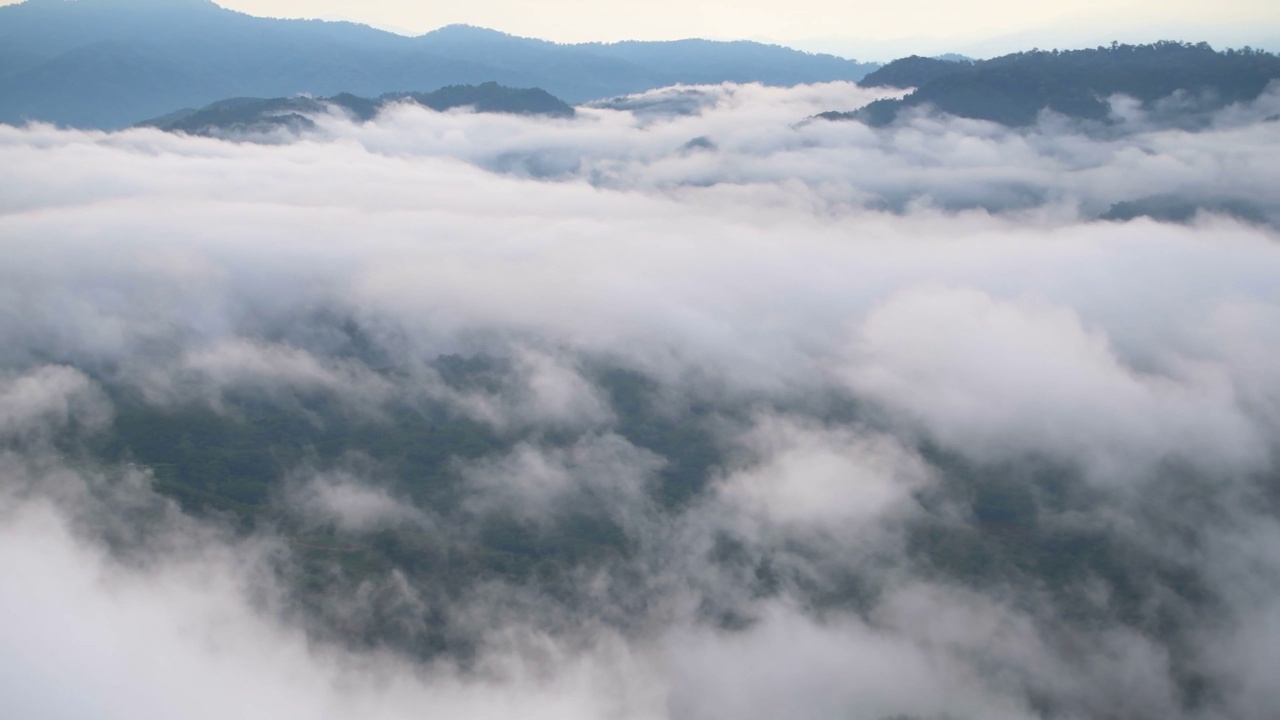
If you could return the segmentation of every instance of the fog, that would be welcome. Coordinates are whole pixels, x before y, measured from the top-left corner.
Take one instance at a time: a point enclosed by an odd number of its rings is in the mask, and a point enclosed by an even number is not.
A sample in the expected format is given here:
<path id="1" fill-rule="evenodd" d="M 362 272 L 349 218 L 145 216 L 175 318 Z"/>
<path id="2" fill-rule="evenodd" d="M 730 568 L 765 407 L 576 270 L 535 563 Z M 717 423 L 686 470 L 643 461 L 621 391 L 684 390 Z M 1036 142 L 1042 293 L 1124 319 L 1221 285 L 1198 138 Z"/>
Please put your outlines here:
<path id="1" fill-rule="evenodd" d="M 308 133 L 205 138 L 138 129 L 107 134 L 33 125 L 0 129 L 0 655 L 0 698 L 22 718 L 113 717 L 411 718 L 1268 718 L 1280 699 L 1269 679 L 1280 647 L 1280 467 L 1280 244 L 1280 93 L 1222 111 L 1197 132 L 1162 129 L 1126 98 L 1113 98 L 1115 125 L 1087 126 L 1048 114 L 1026 130 L 920 112 L 885 128 L 816 119 L 887 95 L 841 83 L 784 89 L 734 85 L 659 90 L 550 119 L 397 106 L 361 125 L 334 111 Z M 1121 203 L 1174 202 L 1189 208 L 1185 221 L 1103 219 Z M 234 453 L 257 442 L 267 465 Z M 210 452 L 198 479 L 182 463 Z"/>

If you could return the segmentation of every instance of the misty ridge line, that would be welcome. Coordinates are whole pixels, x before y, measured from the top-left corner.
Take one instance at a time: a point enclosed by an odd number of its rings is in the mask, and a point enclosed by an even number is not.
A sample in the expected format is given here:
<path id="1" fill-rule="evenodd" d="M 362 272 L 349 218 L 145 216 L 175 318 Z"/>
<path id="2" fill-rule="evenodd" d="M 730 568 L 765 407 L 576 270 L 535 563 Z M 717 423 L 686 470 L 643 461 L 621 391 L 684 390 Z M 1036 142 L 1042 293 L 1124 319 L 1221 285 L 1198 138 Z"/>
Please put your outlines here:
<path id="1" fill-rule="evenodd" d="M 27 2 L 0 8 L 0 37 L 10 49 L 0 56 L 0 122 L 48 121 L 82 127 L 117 128 L 211 106 L 245 98 L 350 97 L 421 94 L 441 88 L 492 83 L 521 88 L 539 88 L 574 105 L 681 84 L 757 83 L 782 87 L 819 82 L 859 81 L 917 89 L 905 99 L 880 102 L 860 112 L 857 119 L 875 124 L 891 122 L 898 109 L 929 105 L 953 114 L 1027 126 L 1045 108 L 1080 119 L 1108 120 L 1107 98 L 1118 93 L 1136 98 L 1167 123 L 1193 124 L 1226 104 L 1254 99 L 1280 71 L 1275 55 L 1246 48 L 1216 52 L 1205 43 L 1162 42 L 1059 52 L 1034 50 L 980 61 L 954 56 L 901 59 L 883 66 L 744 41 L 682 41 L 559 44 L 467 26 L 450 26 L 410 39 L 356 24 L 250 17 L 207 2 Z M 835 120 L 852 109 L 826 108 L 823 115 Z M 358 117 L 367 111 L 367 102 L 350 108 Z M 1178 93 L 1182 96 L 1153 109 L 1153 105 Z"/>
<path id="2" fill-rule="evenodd" d="M 397 102 L 353 116 L 349 99 L 332 106 L 323 100 L 290 101 L 287 110 L 232 105 L 221 124 L 203 125 L 211 115 L 195 114 L 183 128 L 213 137 L 270 144 L 355 142 L 370 152 L 383 152 L 382 137 L 417 127 L 423 134 L 418 142 L 386 151 L 421 158 L 451 158 L 497 173 L 540 180 L 585 181 L 597 187 L 625 190 L 714 188 L 725 183 L 765 185 L 787 179 L 826 186 L 831 206 L 853 205 L 900 214 L 919 204 L 950 212 L 978 209 L 997 214 L 1059 214 L 1064 222 L 1083 217 L 1121 220 L 1145 216 L 1165 221 L 1190 222 L 1198 212 L 1225 214 L 1252 223 L 1277 224 L 1276 197 L 1265 187 L 1222 169 L 1206 173 L 1173 169 L 1164 177 L 1146 172 L 1168 152 L 1197 153 L 1212 166 L 1219 144 L 1236 140 L 1265 153 L 1280 105 L 1274 90 L 1215 111 L 1197 110 L 1195 136 L 1187 137 L 1181 125 L 1170 127 L 1159 109 L 1147 110 L 1134 98 L 1109 97 L 1113 123 L 1104 124 L 1046 113 L 1035 126 L 1006 128 L 919 111 L 883 131 L 820 119 L 818 109 L 833 106 L 868 106 L 901 96 L 903 91 L 835 83 L 782 90 L 758 86 L 676 87 L 579 107 L 576 119 L 523 120 L 518 117 L 421 114 Z M 757 130 L 741 120 L 739 105 L 772 102 Z M 989 151 L 985 154 L 963 155 L 957 138 L 946 136 L 955 128 Z M 906 162 L 897 157 L 919 142 L 938 143 L 928 156 Z M 886 166 L 885 173 L 848 173 L 846 167 Z M 511 97 L 503 87 L 456 88 Z M 1149 158 L 1114 163 L 1115 157 L 1144 152 Z M 1103 149 L 1103 154 L 1077 155 L 1076 146 Z M 402 194 L 388 189 L 387 202 L 394 205 Z M 294 118 L 306 119 L 307 128 L 298 128 Z"/>
<path id="3" fill-rule="evenodd" d="M 885 127 L 811 119 L 833 107 L 855 109 L 904 93 L 840 82 L 777 87 L 730 83 L 666 88 L 579 107 L 572 118 L 434 110 L 398 102 L 362 122 L 337 109 L 308 110 L 311 129 L 254 128 L 213 138 L 142 128 L 111 132 L 0 125 L 0 545 L 0 642 L 7 702 L 25 716 L 217 717 L 884 718 L 1267 718 L 1276 704 L 1280 388 L 1277 219 L 1280 215 L 1280 98 L 1273 88 L 1220 107 L 1197 105 L 1194 133 L 1134 97 L 1107 97 L 1114 126 L 1050 111 L 1021 127 L 910 108 Z"/>
<path id="4" fill-rule="evenodd" d="M 449 26 L 413 39 L 351 23 L 256 18 L 203 2 L 27 2 L 0 8 L 0 38 L 9 50 L 0 55 L 0 122 L 50 121 L 79 127 L 118 128 L 185 108 L 199 108 L 226 98 L 348 94 L 375 98 L 387 93 L 426 92 L 449 86 L 496 82 L 510 87 L 541 88 L 573 104 L 682 83 L 759 82 L 775 85 L 858 79 L 876 65 L 746 41 L 728 42 L 701 40 L 564 45 L 467 26 Z"/>

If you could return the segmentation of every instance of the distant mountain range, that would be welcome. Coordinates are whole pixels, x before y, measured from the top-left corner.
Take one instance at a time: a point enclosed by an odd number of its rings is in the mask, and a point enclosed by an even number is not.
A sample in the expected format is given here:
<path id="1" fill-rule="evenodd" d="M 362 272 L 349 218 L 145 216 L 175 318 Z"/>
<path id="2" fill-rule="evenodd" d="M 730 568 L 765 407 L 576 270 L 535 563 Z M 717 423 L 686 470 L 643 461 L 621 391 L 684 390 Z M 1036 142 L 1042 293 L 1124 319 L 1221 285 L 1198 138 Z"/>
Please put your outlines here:
<path id="1" fill-rule="evenodd" d="M 572 106 L 540 89 L 514 89 L 490 82 L 475 86 L 469 85 L 449 86 L 430 93 L 388 93 L 376 99 L 363 98 L 348 93 L 326 98 L 299 96 L 266 99 L 258 98 L 235 98 L 218 101 L 199 109 L 183 109 L 136 124 L 195 135 L 218 136 L 268 133 L 281 129 L 297 132 L 314 128 L 315 123 L 311 116 L 337 109 L 356 121 L 369 121 L 388 105 L 406 102 L 413 102 L 440 111 L 469 106 L 476 111 L 572 118 L 576 112 Z"/>
<path id="2" fill-rule="evenodd" d="M 927 106 L 955 116 L 993 121 L 1012 127 L 1034 124 L 1041 111 L 1048 110 L 1076 119 L 1112 123 L 1109 97 L 1118 94 L 1134 97 L 1157 125 L 1193 129 L 1207 121 L 1211 113 L 1233 103 L 1255 100 L 1271 82 L 1280 79 L 1280 56 L 1250 49 L 1218 52 L 1205 43 L 1193 44 L 1167 41 L 1148 45 L 1117 45 L 1077 51 L 1029 51 L 982 61 L 952 61 L 914 56 L 894 61 L 867 75 L 860 83 L 865 86 L 916 88 L 901 100 L 883 99 L 851 112 L 824 113 L 826 119 L 857 119 L 877 127 L 892 123 L 905 110 Z"/>
<path id="3" fill-rule="evenodd" d="M 572 104 L 682 83 L 758 82 L 776 85 L 842 80 L 856 81 L 880 65 L 751 42 L 684 41 L 564 45 L 467 26 L 451 26 L 417 37 L 407 37 L 352 23 L 258 18 L 227 10 L 207 0 L 30 0 L 0 8 L 0 122 L 47 121 L 79 127 L 118 128 L 183 107 L 196 108 L 229 97 L 333 96 L 342 93 L 375 98 L 390 92 L 428 91 L 452 85 L 476 85 L 491 81 L 514 87 L 539 87 Z"/>
<path id="4" fill-rule="evenodd" d="M 110 129 L 151 121 L 173 129 L 299 123 L 319 97 L 341 106 L 347 97 L 372 108 L 392 97 L 432 104 L 427 95 L 441 88 L 471 88 L 471 100 L 457 103 L 487 110 L 565 114 L 569 105 L 603 101 L 666 86 L 747 82 L 781 85 L 843 80 L 868 86 L 914 88 L 905 98 L 880 100 L 857 110 L 834 109 L 820 117 L 832 120 L 859 120 L 875 126 L 889 125 L 908 109 L 927 107 L 957 116 L 1025 127 L 1046 110 L 1079 119 L 1113 124 L 1108 97 L 1119 93 L 1135 98 L 1154 123 L 1192 129 L 1227 104 L 1255 99 L 1280 75 L 1280 57 L 1252 49 L 1217 52 L 1208 45 L 1170 42 L 1069 51 L 1030 51 L 977 62 L 958 56 L 904 58 L 882 66 L 757 43 L 698 40 L 565 45 L 466 26 L 449 26 L 418 37 L 403 36 L 352 23 L 258 18 L 225 9 L 208 0 L 28 0 L 0 8 L 0 122 L 46 121 L 70 126 Z M 510 88 L 542 88 L 546 97 L 513 99 Z"/>

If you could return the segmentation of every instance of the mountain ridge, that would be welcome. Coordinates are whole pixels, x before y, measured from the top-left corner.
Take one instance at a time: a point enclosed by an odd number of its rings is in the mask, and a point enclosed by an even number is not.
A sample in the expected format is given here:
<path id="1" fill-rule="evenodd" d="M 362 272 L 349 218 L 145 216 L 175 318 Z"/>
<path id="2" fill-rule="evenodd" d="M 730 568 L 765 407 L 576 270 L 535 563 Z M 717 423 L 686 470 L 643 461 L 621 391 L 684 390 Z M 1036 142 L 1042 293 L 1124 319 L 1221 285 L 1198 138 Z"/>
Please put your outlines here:
<path id="1" fill-rule="evenodd" d="M 464 25 L 450 25 L 412 38 L 350 22 L 259 18 L 223 8 L 208 0 L 185 0 L 180 4 L 159 0 L 30 0 L 0 9 L 0 122 L 46 121 L 64 125 L 109 129 L 127 126 L 179 107 L 198 107 L 232 96 L 277 97 L 307 94 L 330 96 L 345 92 L 365 96 L 491 82 L 513 87 L 540 87 L 572 104 L 682 83 L 755 82 L 778 85 L 839 80 L 856 81 L 877 65 L 757 43 L 692 40 L 669 43 L 562 44 Z"/>
<path id="2" fill-rule="evenodd" d="M 153 127 L 172 132 L 209 136 L 239 135 L 273 132 L 280 129 L 296 132 L 315 128 L 315 123 L 310 116 L 338 108 L 359 122 L 371 120 L 388 105 L 410 102 L 438 111 L 471 106 L 476 112 L 569 117 L 576 113 L 573 107 L 539 88 L 510 88 L 490 82 L 477 85 L 453 85 L 431 92 L 388 93 L 374 100 L 344 93 L 332 97 L 228 98 L 211 103 L 201 108 L 186 108 L 138 123 L 134 127 Z"/>
<path id="3" fill-rule="evenodd" d="M 859 83 L 869 87 L 915 88 L 903 98 L 879 100 L 855 111 L 824 113 L 821 117 L 834 120 L 854 119 L 879 127 L 893 123 L 906 110 L 928 107 L 953 116 L 992 121 L 1014 127 L 1032 125 L 1045 109 L 1078 120 L 1116 124 L 1108 98 L 1122 94 L 1138 101 L 1142 110 L 1160 124 L 1193 129 L 1206 122 L 1211 113 L 1233 103 L 1253 101 L 1272 83 L 1280 80 L 1280 56 L 1250 48 L 1216 51 L 1206 43 L 1163 41 L 1145 45 L 1120 44 L 1083 50 L 1033 50 L 975 62 L 951 62 L 915 56 L 896 60 L 865 76 Z"/>

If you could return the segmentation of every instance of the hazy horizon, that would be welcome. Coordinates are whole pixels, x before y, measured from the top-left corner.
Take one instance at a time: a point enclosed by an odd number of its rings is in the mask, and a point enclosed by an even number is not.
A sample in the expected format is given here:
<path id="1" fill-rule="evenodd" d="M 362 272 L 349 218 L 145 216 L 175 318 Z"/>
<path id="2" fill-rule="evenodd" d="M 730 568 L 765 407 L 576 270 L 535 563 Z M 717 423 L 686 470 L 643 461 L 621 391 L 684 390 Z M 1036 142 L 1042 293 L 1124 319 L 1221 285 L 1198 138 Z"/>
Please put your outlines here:
<path id="1" fill-rule="evenodd" d="M 780 12 L 761 0 L 729 6 L 715 2 L 657 2 L 634 7 L 604 6 L 573 0 L 538 5 L 535 10 L 510 0 L 490 0 L 450 6 L 424 6 L 392 0 L 373 0 L 358 3 L 341 0 L 215 0 L 225 8 L 260 17 L 317 19 L 354 22 L 403 35 L 419 35 L 453 24 L 475 25 L 514 35 L 565 43 L 702 38 L 717 40 L 751 40 L 867 61 L 883 62 L 912 54 L 960 53 L 976 57 L 988 57 L 1036 47 L 1070 49 L 1109 43 L 1145 43 L 1160 40 L 1206 41 L 1218 47 L 1252 47 L 1280 51 L 1280 7 L 1241 0 L 1229 0 L 1210 7 L 1190 2 L 1165 3 L 1137 0 L 1104 5 L 1092 2 L 1026 4 L 992 0 L 962 6 L 926 0 L 892 4 L 839 4 L 823 0 L 799 0 Z M 22 0 L 0 0 L 0 6 L 17 4 Z"/>

